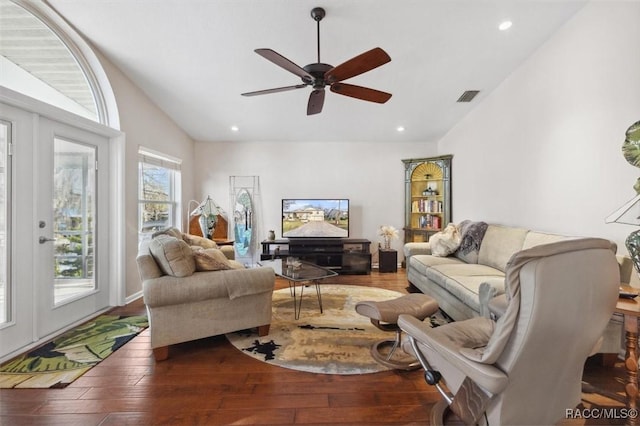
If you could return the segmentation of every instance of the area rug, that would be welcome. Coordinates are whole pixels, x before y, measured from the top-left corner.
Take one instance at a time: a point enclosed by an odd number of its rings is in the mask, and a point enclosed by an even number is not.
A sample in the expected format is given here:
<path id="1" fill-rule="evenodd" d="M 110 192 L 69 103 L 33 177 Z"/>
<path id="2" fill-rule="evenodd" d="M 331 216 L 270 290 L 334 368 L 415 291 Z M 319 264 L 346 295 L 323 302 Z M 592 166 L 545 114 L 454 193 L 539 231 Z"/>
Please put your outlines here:
<path id="1" fill-rule="evenodd" d="M 0 388 L 64 388 L 114 352 L 149 326 L 146 316 L 127 316 L 103 315 L 64 333 L 52 341 L 18 357 L 0 366 Z"/>
<path id="2" fill-rule="evenodd" d="M 373 326 L 368 318 L 358 314 L 355 310 L 356 302 L 368 300 L 379 301 L 393 299 L 403 295 L 398 292 L 365 286 L 320 284 L 324 313 L 320 313 L 315 288 L 309 287 L 304 289 L 300 319 L 294 320 L 293 298 L 288 288 L 275 291 L 273 295 L 273 312 L 271 326 L 269 335 L 257 338 L 255 333 L 244 331 L 226 334 L 231 344 L 244 353 L 258 360 L 289 369 L 316 373 L 348 375 L 374 373 L 390 369 L 378 363 L 370 356 L 370 346 L 379 340 L 395 338 L 394 333 L 384 332 Z M 447 321 L 442 317 L 437 315 L 432 318 L 432 325 Z M 399 356 L 405 356 L 399 348 Z"/>

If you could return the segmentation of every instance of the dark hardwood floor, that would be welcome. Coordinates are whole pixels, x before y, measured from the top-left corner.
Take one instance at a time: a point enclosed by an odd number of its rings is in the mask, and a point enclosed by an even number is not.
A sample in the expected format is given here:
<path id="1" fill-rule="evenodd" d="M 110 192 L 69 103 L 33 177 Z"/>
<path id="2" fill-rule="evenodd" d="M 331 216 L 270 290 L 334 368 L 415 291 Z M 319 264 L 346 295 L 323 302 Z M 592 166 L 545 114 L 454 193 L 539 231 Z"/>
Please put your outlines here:
<path id="1" fill-rule="evenodd" d="M 428 425 L 431 406 L 440 399 L 437 391 L 425 384 L 420 371 L 405 372 L 395 371 L 353 376 L 325 375 L 293 371 L 263 363 L 241 353 L 220 336 L 172 346 L 169 360 L 157 363 L 153 359 L 146 330 L 65 389 L 0 389 L 0 425 L 251 425 L 255 424 L 284 425 L 295 424 L 318 425 L 336 424 L 347 425 Z M 620 407 L 624 398 L 624 367 L 621 361 L 610 367 L 604 367 L 597 356 L 587 362 L 584 379 L 596 388 L 594 392 L 582 394 L 585 407 Z M 404 269 L 399 269 L 398 273 L 335 277 L 331 283 L 378 286 L 406 293 L 407 282 Z M 113 311 L 124 314 L 138 314 L 145 311 L 141 300 Z M 587 419 L 576 424 L 622 424 Z M 279 279 L 276 286 L 281 289 L 287 284 Z"/>

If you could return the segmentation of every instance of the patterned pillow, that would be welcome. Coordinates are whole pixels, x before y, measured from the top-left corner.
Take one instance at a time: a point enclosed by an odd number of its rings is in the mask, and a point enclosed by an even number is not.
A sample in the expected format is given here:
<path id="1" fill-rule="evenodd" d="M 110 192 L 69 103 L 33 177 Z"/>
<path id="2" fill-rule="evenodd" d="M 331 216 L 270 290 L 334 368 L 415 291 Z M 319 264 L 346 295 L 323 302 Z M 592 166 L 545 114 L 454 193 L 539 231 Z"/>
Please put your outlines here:
<path id="1" fill-rule="evenodd" d="M 195 262 L 196 271 L 215 271 L 233 269 L 224 255 L 221 250 L 212 248 L 192 251 Z"/>
<path id="2" fill-rule="evenodd" d="M 478 261 L 478 255 L 482 241 L 488 226 L 488 224 L 484 222 L 476 222 L 468 220 L 464 220 L 457 226 L 460 230 L 462 238 L 459 248 L 454 253 L 455 256 L 467 263 L 471 263 L 476 264 Z"/>
<path id="3" fill-rule="evenodd" d="M 167 275 L 178 277 L 186 277 L 192 275 L 195 271 L 195 264 L 192 250 L 183 240 L 165 234 L 161 234 L 151 240 L 149 246 L 149 250 L 163 272 Z"/>

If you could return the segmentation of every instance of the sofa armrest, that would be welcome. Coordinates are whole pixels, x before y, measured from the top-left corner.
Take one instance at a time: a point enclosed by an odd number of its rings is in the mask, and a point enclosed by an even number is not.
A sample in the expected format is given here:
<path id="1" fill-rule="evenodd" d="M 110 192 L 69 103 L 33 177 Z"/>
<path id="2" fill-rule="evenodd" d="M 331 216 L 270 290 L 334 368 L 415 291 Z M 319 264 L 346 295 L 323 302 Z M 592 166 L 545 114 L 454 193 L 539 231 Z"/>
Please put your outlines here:
<path id="1" fill-rule="evenodd" d="M 490 301 L 496 297 L 505 293 L 505 279 L 501 277 L 496 277 L 488 280 L 480 284 L 478 292 L 479 298 L 481 316 L 488 318 L 492 317 L 489 308 Z"/>
<path id="2" fill-rule="evenodd" d="M 228 260 L 235 260 L 235 250 L 233 246 L 231 245 L 226 245 L 222 246 L 218 246 L 219 248 Z"/>
<path id="3" fill-rule="evenodd" d="M 429 242 L 411 242 L 404 244 L 403 251 L 405 259 L 409 258 L 410 256 L 417 255 L 431 255 L 431 250 Z"/>

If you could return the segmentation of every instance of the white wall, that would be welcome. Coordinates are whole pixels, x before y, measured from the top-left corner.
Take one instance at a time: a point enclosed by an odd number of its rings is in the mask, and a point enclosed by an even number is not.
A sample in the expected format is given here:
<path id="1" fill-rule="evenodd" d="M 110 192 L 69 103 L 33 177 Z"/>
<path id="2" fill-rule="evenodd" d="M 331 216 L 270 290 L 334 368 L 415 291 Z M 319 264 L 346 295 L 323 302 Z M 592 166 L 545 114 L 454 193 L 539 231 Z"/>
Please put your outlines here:
<path id="1" fill-rule="evenodd" d="M 142 290 L 135 259 L 138 249 L 137 217 L 138 187 L 138 168 L 137 153 L 140 145 L 171 156 L 182 159 L 182 191 L 183 199 L 188 200 L 194 197 L 193 160 L 194 141 L 181 129 L 117 68 L 101 55 L 97 53 L 109 78 L 116 98 L 120 116 L 121 130 L 126 134 L 125 165 L 125 213 L 126 233 L 125 237 L 126 263 L 126 296 L 131 296 Z M 186 215 L 186 204 L 182 209 Z"/>
<path id="2" fill-rule="evenodd" d="M 436 155 L 436 143 L 402 143 L 394 141 L 389 143 L 309 142 L 249 142 L 245 143 L 229 142 L 197 142 L 195 150 L 196 166 L 196 181 L 198 200 L 210 195 L 225 211 L 230 212 L 229 176 L 260 176 L 261 201 L 258 240 L 266 239 L 268 229 L 273 229 L 281 237 L 281 199 L 286 198 L 350 198 L 350 237 L 355 238 L 366 238 L 372 241 L 372 249 L 381 238 L 376 234 L 380 225 L 392 225 L 401 230 L 404 220 L 404 166 L 401 160 L 407 158 L 418 158 Z M 402 231 L 399 238 L 391 243 L 395 249 L 402 249 Z"/>
<path id="3" fill-rule="evenodd" d="M 640 171 L 626 162 L 621 152 L 626 129 L 640 118 L 640 2 L 609 1 L 590 3 L 562 28 L 499 87 L 439 142 L 439 152 L 454 154 L 452 182 L 454 221 L 473 219 L 569 234 L 606 237 L 618 242 L 619 253 L 627 254 L 623 240 L 634 228 L 626 225 L 604 224 L 605 217 L 636 195 L 633 186 Z M 511 31 L 518 31 L 516 23 Z"/>

